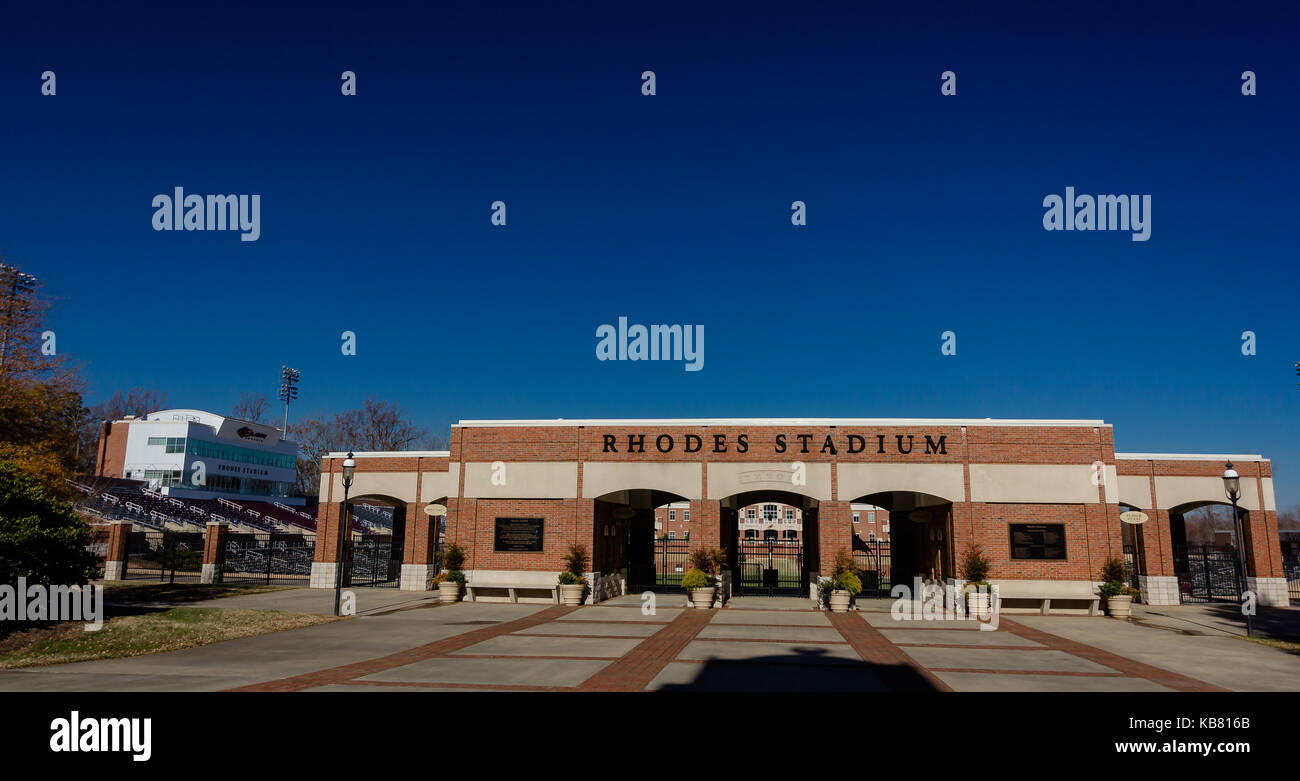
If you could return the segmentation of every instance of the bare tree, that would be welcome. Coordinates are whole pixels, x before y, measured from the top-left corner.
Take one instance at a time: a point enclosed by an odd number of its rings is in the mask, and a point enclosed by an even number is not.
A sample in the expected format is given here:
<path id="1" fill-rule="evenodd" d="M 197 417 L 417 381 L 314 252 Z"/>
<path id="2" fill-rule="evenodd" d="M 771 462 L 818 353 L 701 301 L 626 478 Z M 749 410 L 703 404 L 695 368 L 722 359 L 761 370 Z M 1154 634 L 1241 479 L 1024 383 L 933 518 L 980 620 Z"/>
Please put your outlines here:
<path id="1" fill-rule="evenodd" d="M 290 426 L 290 438 L 299 444 L 297 489 L 304 495 L 315 495 L 319 490 L 319 470 L 322 457 L 331 451 L 385 451 L 415 449 L 439 449 L 447 447 L 445 438 L 432 434 L 395 403 L 368 397 L 358 409 L 345 410 L 328 417 L 323 415 L 301 419 Z"/>
<path id="2" fill-rule="evenodd" d="M 269 409 L 269 399 L 264 395 L 255 393 L 243 392 L 232 409 L 232 417 L 255 423 L 261 423 L 263 417 Z"/>
<path id="3" fill-rule="evenodd" d="M 119 420 L 128 415 L 142 417 L 167 407 L 167 398 L 165 393 L 154 389 L 136 387 L 124 394 L 121 390 L 117 391 L 108 399 L 91 407 L 91 417 L 97 421 L 112 421 Z"/>

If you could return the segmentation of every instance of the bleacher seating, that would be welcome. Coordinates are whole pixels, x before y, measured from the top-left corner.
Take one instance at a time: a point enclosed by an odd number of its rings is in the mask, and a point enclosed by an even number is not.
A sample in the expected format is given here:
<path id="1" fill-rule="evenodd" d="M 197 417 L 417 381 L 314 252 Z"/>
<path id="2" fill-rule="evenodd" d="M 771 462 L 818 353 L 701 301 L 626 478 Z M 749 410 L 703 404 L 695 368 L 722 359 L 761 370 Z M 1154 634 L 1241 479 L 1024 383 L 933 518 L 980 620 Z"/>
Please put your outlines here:
<path id="1" fill-rule="evenodd" d="M 145 487 L 116 485 L 97 494 L 96 489 L 72 483 L 84 495 L 78 502 L 78 508 L 104 518 L 129 520 L 143 527 L 157 530 L 202 531 L 210 520 L 228 523 L 233 530 L 248 532 L 315 532 L 315 519 L 309 514 L 278 503 L 259 501 L 232 501 L 221 498 L 207 499 L 182 498 L 163 494 Z"/>

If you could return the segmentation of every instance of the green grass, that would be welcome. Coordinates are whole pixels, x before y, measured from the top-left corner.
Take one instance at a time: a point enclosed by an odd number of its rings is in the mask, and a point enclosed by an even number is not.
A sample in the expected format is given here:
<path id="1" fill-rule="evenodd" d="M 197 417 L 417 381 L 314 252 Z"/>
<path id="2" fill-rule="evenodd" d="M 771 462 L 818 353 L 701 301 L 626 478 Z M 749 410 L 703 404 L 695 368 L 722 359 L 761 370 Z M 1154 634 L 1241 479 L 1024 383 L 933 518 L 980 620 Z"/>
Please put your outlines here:
<path id="1" fill-rule="evenodd" d="M 19 632 L 5 640 L 6 652 L 0 654 L 0 670 L 102 659 L 131 657 L 176 650 L 339 620 L 334 617 L 276 611 L 211 608 L 177 607 L 161 611 L 109 618 L 99 631 L 86 631 L 81 623 L 62 623 Z"/>

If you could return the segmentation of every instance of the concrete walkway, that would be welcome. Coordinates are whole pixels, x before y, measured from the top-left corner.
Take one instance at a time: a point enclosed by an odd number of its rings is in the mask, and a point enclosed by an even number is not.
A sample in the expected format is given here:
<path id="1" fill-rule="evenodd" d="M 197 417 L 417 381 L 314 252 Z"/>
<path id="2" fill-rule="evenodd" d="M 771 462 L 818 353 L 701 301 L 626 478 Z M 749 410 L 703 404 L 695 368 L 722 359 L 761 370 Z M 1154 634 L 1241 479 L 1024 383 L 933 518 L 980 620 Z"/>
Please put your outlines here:
<path id="1" fill-rule="evenodd" d="M 1300 690 L 1300 656 L 1229 637 L 1213 623 L 1214 612 L 1169 616 L 1167 608 L 1132 622 L 1073 616 L 1003 616 L 997 631 L 981 631 L 975 621 L 895 621 L 884 606 L 866 603 L 868 610 L 835 615 L 812 609 L 807 599 L 743 598 L 718 611 L 684 609 L 681 595 L 663 594 L 651 616 L 643 613 L 639 595 L 585 607 L 472 603 L 438 606 L 433 596 L 385 589 L 356 589 L 361 615 L 350 620 L 152 656 L 0 672 L 0 691 L 169 690 L 335 691 L 351 690 L 784 691 L 1197 691 L 1231 689 Z M 246 595 L 196 605 L 332 612 L 332 591 L 302 589 Z M 1207 634 L 1192 635 L 1154 624 L 1160 621 L 1209 623 Z"/>

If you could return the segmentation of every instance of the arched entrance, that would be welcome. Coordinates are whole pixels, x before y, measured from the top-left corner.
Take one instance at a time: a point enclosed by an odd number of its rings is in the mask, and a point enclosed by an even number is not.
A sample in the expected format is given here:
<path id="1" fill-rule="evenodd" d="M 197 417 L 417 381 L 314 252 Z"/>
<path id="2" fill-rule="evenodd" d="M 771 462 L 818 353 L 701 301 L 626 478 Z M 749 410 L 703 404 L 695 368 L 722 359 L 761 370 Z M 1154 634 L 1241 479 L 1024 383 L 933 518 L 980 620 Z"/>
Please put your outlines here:
<path id="1" fill-rule="evenodd" d="M 738 596 L 787 596 L 806 597 L 809 592 L 810 562 L 807 539 L 816 539 L 819 502 L 815 498 L 787 491 L 765 489 L 734 494 L 721 500 L 723 530 L 727 535 L 723 542 L 733 574 L 732 593 Z"/>
<path id="2" fill-rule="evenodd" d="M 888 534 L 884 539 L 878 532 L 876 540 L 861 540 L 861 534 L 855 535 L 854 556 L 863 577 L 863 597 L 887 597 L 894 585 L 903 584 L 910 588 L 915 578 L 944 581 L 958 577 L 957 562 L 961 552 L 953 549 L 953 503 L 941 497 L 917 491 L 884 491 L 857 497 L 851 504 L 879 508 L 887 514 Z M 860 516 L 855 527 L 860 528 L 863 522 Z"/>
<path id="3" fill-rule="evenodd" d="M 627 489 L 605 494 L 594 500 L 594 544 L 592 554 L 592 571 L 606 573 L 624 571 L 629 592 L 678 589 L 691 549 L 691 503 L 685 497 L 658 489 Z"/>
<path id="4" fill-rule="evenodd" d="M 372 494 L 348 499 L 349 524 L 344 549 L 343 585 L 354 587 L 386 587 L 395 588 L 399 585 L 406 538 L 407 520 L 407 503 L 390 496 Z"/>
<path id="5" fill-rule="evenodd" d="M 1169 509 L 1170 538 L 1174 574 L 1178 582 L 1179 598 L 1181 602 L 1239 601 L 1244 590 L 1236 534 L 1236 523 L 1233 518 L 1231 505 L 1217 501 L 1195 501 Z M 1238 508 L 1242 528 L 1249 528 L 1249 511 Z"/>

